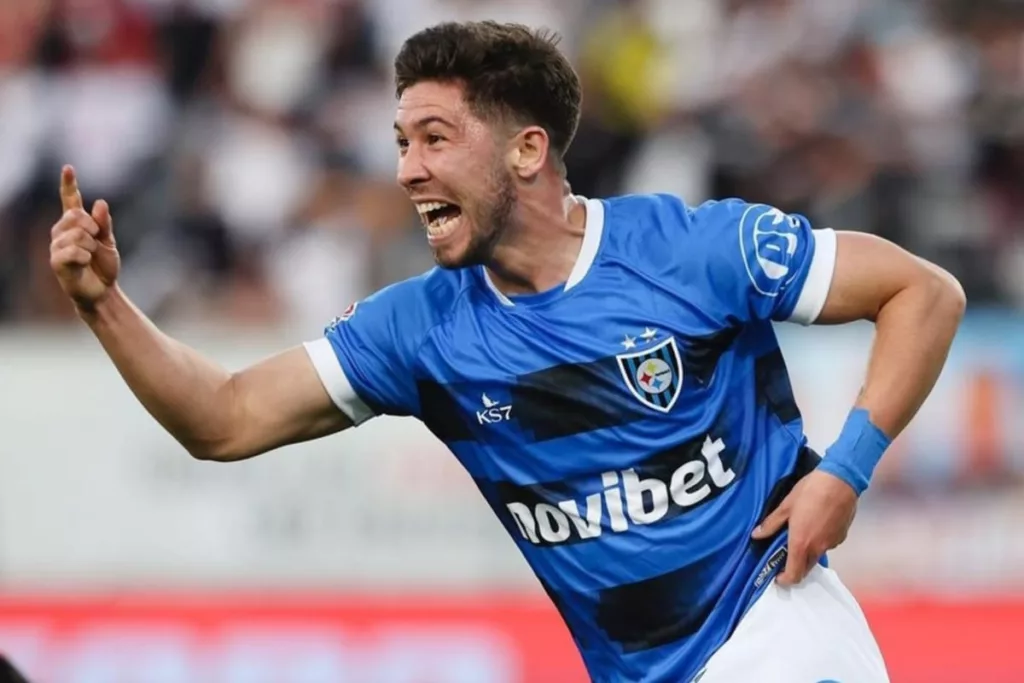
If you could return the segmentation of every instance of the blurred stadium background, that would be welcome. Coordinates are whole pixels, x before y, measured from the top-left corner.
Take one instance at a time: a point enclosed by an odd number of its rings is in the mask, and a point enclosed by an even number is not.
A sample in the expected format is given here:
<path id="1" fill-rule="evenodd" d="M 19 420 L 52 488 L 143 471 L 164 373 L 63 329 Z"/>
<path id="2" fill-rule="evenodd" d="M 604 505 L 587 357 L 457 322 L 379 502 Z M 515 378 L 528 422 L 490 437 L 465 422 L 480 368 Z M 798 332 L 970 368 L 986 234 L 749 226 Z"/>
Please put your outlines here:
<path id="1" fill-rule="evenodd" d="M 952 270 L 968 290 L 971 310 L 939 388 L 885 461 L 834 564 L 861 598 L 898 683 L 1024 682 L 1024 312 L 1024 2 L 969 0 L 0 0 L 0 648 L 37 681 L 64 683 L 578 683 L 585 678 L 568 636 L 517 553 L 454 460 L 416 423 L 382 418 L 353 433 L 230 466 L 194 462 L 144 414 L 60 295 L 47 266 L 48 228 L 57 217 L 59 164 L 76 164 L 87 199 L 110 199 L 125 260 L 123 287 L 158 323 L 232 368 L 320 334 L 323 325 L 363 293 L 431 266 L 418 222 L 394 183 L 390 60 L 406 35 L 445 18 L 497 18 L 556 28 L 586 82 L 586 113 L 568 163 L 575 191 L 590 196 L 653 190 L 676 192 L 691 202 L 734 194 L 807 214 L 817 224 L 882 234 Z M 813 445 L 828 446 L 855 395 L 870 342 L 871 327 L 780 330 Z"/>

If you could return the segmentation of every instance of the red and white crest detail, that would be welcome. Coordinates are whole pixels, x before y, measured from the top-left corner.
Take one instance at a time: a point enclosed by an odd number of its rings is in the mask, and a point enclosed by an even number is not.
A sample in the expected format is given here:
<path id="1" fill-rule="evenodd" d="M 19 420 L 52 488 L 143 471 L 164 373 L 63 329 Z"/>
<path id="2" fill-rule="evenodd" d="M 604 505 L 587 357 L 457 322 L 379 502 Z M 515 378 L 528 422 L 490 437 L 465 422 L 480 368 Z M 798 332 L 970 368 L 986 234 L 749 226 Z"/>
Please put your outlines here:
<path id="1" fill-rule="evenodd" d="M 349 320 L 355 313 L 359 302 L 353 302 L 345 309 L 339 317 L 339 321 L 343 322 Z"/>

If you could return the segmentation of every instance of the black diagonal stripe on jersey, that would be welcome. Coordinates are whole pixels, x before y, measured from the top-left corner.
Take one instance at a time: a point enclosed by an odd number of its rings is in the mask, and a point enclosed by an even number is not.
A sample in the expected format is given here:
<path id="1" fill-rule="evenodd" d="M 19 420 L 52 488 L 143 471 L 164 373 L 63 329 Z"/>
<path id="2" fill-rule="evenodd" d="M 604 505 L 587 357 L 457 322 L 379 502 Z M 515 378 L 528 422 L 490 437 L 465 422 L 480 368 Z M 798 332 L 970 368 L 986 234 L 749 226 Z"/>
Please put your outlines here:
<path id="1" fill-rule="evenodd" d="M 706 384 L 711 380 L 721 356 L 730 348 L 737 338 L 742 328 L 738 327 L 729 327 L 708 336 L 686 338 L 680 349 L 685 372 L 702 384 Z"/>
<path id="2" fill-rule="evenodd" d="M 544 441 L 627 424 L 652 417 L 650 409 L 640 403 L 624 385 L 616 358 L 611 356 L 591 362 L 559 365 L 519 376 L 511 388 L 512 419 L 532 441 Z M 459 407 L 455 397 L 468 390 L 477 395 L 478 387 L 473 382 L 444 384 L 423 379 L 417 383 L 423 420 L 435 435 L 445 443 L 478 439 L 479 432 Z M 683 366 L 683 377 L 673 377 L 673 385 L 651 399 L 664 408 L 675 392 L 677 384 L 690 372 L 703 381 L 709 380 L 721 356 L 736 339 L 737 330 L 730 328 L 712 336 L 682 341 L 680 349 Z M 666 347 L 658 354 L 671 367 L 675 367 L 670 348 Z M 637 367 L 633 358 L 628 363 L 634 377 Z"/>
<path id="3" fill-rule="evenodd" d="M 588 363 L 559 365 L 519 377 L 511 392 L 514 414 L 521 429 L 536 441 L 543 441 L 626 424 L 651 417 L 650 409 L 645 407 L 635 399 L 624 385 L 615 356 Z"/>
<path id="4" fill-rule="evenodd" d="M 438 439 L 447 444 L 461 441 L 472 440 L 474 436 L 471 426 L 466 423 L 464 416 L 464 411 L 450 392 L 448 387 L 436 382 L 424 380 L 417 382 L 417 386 L 421 409 L 422 421 Z"/>
<path id="5" fill-rule="evenodd" d="M 610 639 L 618 643 L 626 653 L 642 651 L 671 643 L 696 633 L 709 617 L 717 601 L 712 597 L 701 598 L 694 589 L 708 579 L 703 575 L 715 565 L 711 562 L 686 566 L 656 577 L 600 591 L 594 620 Z"/>
<path id="6" fill-rule="evenodd" d="M 773 351 L 755 360 L 755 388 L 757 401 L 763 404 L 785 424 L 801 417 L 788 376 L 787 370 L 781 349 L 777 348 Z"/>

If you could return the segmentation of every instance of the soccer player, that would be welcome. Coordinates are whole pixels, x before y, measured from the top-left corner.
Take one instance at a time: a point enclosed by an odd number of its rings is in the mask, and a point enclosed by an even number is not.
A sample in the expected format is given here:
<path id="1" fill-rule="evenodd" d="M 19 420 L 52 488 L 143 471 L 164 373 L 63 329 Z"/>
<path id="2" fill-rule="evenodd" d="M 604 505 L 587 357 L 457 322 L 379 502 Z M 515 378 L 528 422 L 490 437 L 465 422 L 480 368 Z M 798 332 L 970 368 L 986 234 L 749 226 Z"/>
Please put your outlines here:
<path id="1" fill-rule="evenodd" d="M 231 462 L 359 425 L 377 415 L 413 416 L 424 422 L 466 468 L 530 564 L 565 620 L 593 680 L 602 683 L 798 683 L 887 681 L 883 658 L 853 597 L 827 565 L 826 552 L 843 541 L 878 460 L 922 404 L 939 374 L 966 304 L 962 289 L 952 276 L 886 241 L 865 234 L 812 229 L 806 218 L 734 198 L 692 206 L 669 195 L 588 199 L 567 195 L 562 158 L 576 130 L 581 100 L 580 81 L 549 35 L 520 26 L 491 23 L 446 23 L 409 37 L 396 58 L 398 180 L 418 209 L 438 267 L 351 305 L 319 338 L 233 374 L 159 331 L 117 287 L 119 262 L 107 203 L 85 210 L 72 168 L 62 170 L 63 215 L 53 230 L 51 263 L 60 283 L 142 404 L 196 458 Z M 862 319 L 875 321 L 876 334 L 864 384 L 836 441 L 821 458 L 809 449 L 772 322 L 835 324 Z"/>

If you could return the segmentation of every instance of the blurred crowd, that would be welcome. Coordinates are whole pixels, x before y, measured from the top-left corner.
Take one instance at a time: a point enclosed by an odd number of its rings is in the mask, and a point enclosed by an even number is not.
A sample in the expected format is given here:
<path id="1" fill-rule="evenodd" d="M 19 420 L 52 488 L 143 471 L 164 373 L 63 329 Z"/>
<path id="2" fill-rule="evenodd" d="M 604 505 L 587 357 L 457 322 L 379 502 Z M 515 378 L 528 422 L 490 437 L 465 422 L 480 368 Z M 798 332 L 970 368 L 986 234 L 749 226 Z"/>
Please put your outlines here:
<path id="1" fill-rule="evenodd" d="M 879 233 L 948 268 L 962 280 L 974 305 L 1024 306 L 1024 194 L 1016 190 L 1024 163 L 1024 2 L 1004 0 L 0 0 L 0 321 L 66 320 L 70 313 L 47 268 L 48 229 L 59 214 L 58 177 L 61 163 L 75 164 L 87 202 L 102 197 L 111 202 L 125 265 L 123 282 L 133 299 L 151 315 L 320 327 L 350 301 L 385 283 L 425 270 L 432 264 L 417 219 L 394 182 L 392 58 L 406 36 L 443 19 L 494 18 L 553 28 L 584 79 L 585 115 L 567 161 L 573 190 L 588 197 L 651 190 L 675 192 L 694 204 L 709 197 L 738 196 L 807 214 L 816 224 Z"/>

